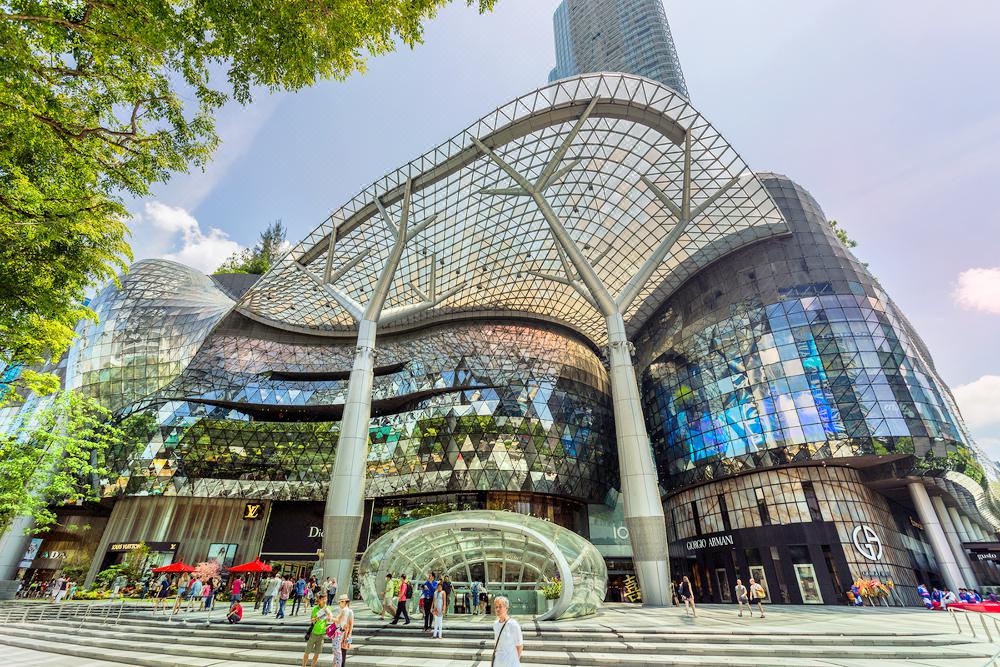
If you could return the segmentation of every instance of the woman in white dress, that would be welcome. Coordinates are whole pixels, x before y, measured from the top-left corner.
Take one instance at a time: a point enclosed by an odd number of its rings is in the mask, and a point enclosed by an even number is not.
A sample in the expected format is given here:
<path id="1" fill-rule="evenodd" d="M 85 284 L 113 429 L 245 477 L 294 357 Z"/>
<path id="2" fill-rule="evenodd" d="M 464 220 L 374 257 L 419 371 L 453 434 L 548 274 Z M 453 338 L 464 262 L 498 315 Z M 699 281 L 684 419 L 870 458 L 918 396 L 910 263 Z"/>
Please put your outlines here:
<path id="1" fill-rule="evenodd" d="M 435 590 L 432 605 L 433 622 L 432 631 L 432 638 L 441 638 L 443 629 L 444 609 L 445 594 L 443 588 L 440 584 Z"/>

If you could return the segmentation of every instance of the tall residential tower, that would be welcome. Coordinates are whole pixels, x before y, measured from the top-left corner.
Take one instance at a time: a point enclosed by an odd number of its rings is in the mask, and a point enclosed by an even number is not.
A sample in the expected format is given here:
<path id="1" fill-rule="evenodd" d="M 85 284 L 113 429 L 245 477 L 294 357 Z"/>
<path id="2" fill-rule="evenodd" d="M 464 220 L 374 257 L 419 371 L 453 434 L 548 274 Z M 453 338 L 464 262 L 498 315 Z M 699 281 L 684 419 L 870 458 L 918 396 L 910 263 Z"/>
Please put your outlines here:
<path id="1" fill-rule="evenodd" d="M 556 52 L 556 66 L 550 71 L 549 82 L 573 75 L 592 72 L 613 71 L 635 74 L 661 82 L 688 98 L 688 92 L 668 23 L 661 0 L 563 0 L 553 15 Z"/>

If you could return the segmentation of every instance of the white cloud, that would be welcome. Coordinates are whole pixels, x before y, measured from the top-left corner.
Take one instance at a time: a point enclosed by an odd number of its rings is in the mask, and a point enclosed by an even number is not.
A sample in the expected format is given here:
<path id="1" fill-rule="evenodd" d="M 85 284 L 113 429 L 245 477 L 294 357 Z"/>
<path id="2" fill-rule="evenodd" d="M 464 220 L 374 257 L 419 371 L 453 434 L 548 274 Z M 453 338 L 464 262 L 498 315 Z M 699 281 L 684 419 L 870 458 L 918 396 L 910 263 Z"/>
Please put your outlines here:
<path id="1" fill-rule="evenodd" d="M 158 201 L 145 202 L 143 213 L 134 217 L 132 244 L 135 258 L 162 258 L 177 261 L 207 273 L 214 271 L 225 259 L 243 247 L 221 230 L 213 227 L 203 230 L 197 220 L 185 209 L 168 205 Z"/>
<path id="2" fill-rule="evenodd" d="M 993 268 L 975 268 L 964 271 L 959 275 L 957 286 L 952 295 L 962 307 L 996 314 L 1000 314 L 1000 267 Z"/>
<path id="3" fill-rule="evenodd" d="M 985 375 L 972 382 L 954 387 L 953 392 L 965 422 L 972 432 L 973 438 L 996 460 L 1000 460 L 1000 375 Z"/>

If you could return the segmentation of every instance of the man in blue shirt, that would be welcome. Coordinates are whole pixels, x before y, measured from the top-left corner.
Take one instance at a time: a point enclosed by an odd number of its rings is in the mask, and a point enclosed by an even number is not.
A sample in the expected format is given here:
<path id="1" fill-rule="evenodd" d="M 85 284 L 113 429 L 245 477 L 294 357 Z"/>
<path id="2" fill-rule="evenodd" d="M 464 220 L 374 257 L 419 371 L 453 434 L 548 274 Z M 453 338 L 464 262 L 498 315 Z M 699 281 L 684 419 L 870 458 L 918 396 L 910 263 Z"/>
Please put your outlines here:
<path id="1" fill-rule="evenodd" d="M 292 615 L 297 615 L 298 611 L 301 606 L 302 600 L 306 590 L 306 582 L 304 578 L 300 576 L 296 582 L 294 588 L 293 596 Z"/>
<path id="2" fill-rule="evenodd" d="M 430 572 L 427 579 L 422 586 L 423 592 L 424 631 L 431 632 L 432 611 L 431 609 L 435 592 L 438 584 L 436 580 L 436 573 Z"/>

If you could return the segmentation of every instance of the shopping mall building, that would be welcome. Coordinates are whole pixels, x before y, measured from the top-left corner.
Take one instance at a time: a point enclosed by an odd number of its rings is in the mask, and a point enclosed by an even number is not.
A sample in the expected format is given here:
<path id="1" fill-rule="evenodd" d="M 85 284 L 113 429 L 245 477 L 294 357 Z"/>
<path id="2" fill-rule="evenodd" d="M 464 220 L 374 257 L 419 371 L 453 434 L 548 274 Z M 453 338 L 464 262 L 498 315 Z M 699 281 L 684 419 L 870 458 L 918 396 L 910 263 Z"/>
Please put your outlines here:
<path id="1" fill-rule="evenodd" d="M 457 510 L 508 510 L 558 524 L 597 545 L 608 571 L 608 599 L 635 598 L 633 574 L 647 602 L 669 601 L 668 581 L 689 575 L 701 602 L 730 602 L 736 578 L 757 577 L 774 603 L 841 604 L 856 577 L 892 579 L 896 601 L 914 605 L 917 582 L 954 588 L 1000 586 L 997 504 L 985 489 L 997 470 L 976 448 L 920 337 L 872 275 L 839 241 L 818 204 L 804 188 L 780 174 L 754 172 L 687 99 L 648 78 L 608 73 L 569 77 L 518 98 L 374 183 L 335 211 L 263 276 L 206 275 L 171 261 L 144 260 L 92 302 L 100 322 L 85 322 L 65 364 L 66 386 L 94 397 L 119 415 L 148 414 L 152 435 L 143 451 L 104 480 L 102 504 L 60 510 L 66 524 L 88 524 L 90 531 L 58 531 L 41 543 L 26 569 L 45 577 L 75 550 L 93 554 L 90 578 L 142 541 L 163 561 L 262 558 L 290 570 L 343 572 L 374 540 L 415 520 Z M 531 580 L 508 545 L 505 565 L 489 559 L 452 577 L 515 587 Z M 435 562 L 435 553 L 413 553 L 414 569 Z"/>

